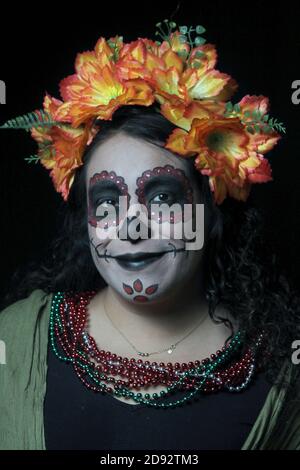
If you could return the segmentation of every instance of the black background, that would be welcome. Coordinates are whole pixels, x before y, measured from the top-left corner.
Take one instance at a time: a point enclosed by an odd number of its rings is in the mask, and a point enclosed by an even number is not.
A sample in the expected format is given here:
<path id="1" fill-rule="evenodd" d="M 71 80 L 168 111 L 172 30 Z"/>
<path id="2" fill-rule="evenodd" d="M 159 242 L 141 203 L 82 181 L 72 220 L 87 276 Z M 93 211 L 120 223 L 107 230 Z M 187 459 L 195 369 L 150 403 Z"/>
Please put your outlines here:
<path id="1" fill-rule="evenodd" d="M 92 50 L 100 35 L 107 38 L 122 34 L 126 43 L 141 36 L 155 39 L 155 24 L 165 18 L 170 19 L 179 2 L 179 8 L 172 19 L 180 25 L 193 25 L 202 24 L 208 30 L 204 35 L 208 42 L 216 45 L 219 57 L 217 69 L 234 77 L 239 82 L 239 90 L 231 101 L 238 102 L 245 94 L 269 96 L 271 104 L 270 114 L 284 123 L 288 133 L 267 156 L 273 171 L 273 182 L 253 185 L 252 191 L 255 202 L 265 211 L 270 241 L 274 244 L 282 266 L 288 273 L 293 284 L 297 287 L 300 274 L 299 180 L 300 160 L 300 106 L 292 103 L 292 82 L 300 78 L 300 17 L 296 2 L 287 1 L 281 2 L 262 1 L 240 2 L 211 0 L 206 2 L 194 0 L 190 1 L 130 2 L 107 1 L 89 2 L 39 2 L 23 5 L 15 4 L 1 12 L 1 33 L 0 79 L 6 82 L 6 105 L 0 105 L 0 122 L 41 108 L 45 91 L 59 99 L 58 85 L 60 80 L 74 72 L 74 62 L 77 52 Z M 1 198 L 1 294 L 5 291 L 10 276 L 17 267 L 29 260 L 38 258 L 48 244 L 56 229 L 55 215 L 62 197 L 55 192 L 47 171 L 40 165 L 28 164 L 23 158 L 36 153 L 36 143 L 23 131 L 5 131 L 0 132 Z"/>

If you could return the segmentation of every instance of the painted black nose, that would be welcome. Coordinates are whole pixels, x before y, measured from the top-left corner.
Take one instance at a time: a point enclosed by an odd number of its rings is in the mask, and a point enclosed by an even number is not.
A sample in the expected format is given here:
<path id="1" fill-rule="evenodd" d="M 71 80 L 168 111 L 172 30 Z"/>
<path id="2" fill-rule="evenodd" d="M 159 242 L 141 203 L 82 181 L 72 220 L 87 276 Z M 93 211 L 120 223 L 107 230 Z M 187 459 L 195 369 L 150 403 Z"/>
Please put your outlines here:
<path id="1" fill-rule="evenodd" d="M 151 238 L 151 228 L 149 225 L 145 226 L 144 222 L 140 220 L 139 219 L 137 215 L 133 216 L 127 217 L 126 222 L 127 220 L 127 226 L 126 230 L 123 230 L 122 237 L 124 237 L 123 233 L 125 232 L 126 241 L 127 240 L 134 244 L 138 242 L 143 239 L 142 234 L 145 233 L 147 234 L 147 238 Z M 133 238 L 132 230 L 136 231 L 136 238 Z M 134 221 L 134 227 L 132 224 L 135 219 L 138 219 L 139 221 L 138 222 Z"/>

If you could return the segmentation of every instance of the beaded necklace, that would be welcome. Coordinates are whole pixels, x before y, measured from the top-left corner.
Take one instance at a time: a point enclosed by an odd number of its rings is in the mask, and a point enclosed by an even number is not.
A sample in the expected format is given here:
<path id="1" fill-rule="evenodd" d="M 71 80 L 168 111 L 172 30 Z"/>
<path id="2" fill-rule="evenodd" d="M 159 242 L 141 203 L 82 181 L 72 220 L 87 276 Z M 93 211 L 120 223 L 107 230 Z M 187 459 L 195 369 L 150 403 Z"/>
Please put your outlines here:
<path id="1" fill-rule="evenodd" d="M 245 334 L 240 330 L 233 336 L 228 345 L 219 350 L 208 358 L 187 363 L 159 363 L 118 356 L 109 351 L 99 350 L 93 338 L 86 330 L 88 316 L 87 305 L 97 291 L 86 291 L 81 293 L 57 292 L 53 297 L 50 315 L 50 340 L 53 351 L 59 359 L 72 364 L 77 375 L 86 387 L 95 392 L 104 392 L 117 396 L 128 397 L 139 403 L 158 408 L 162 408 L 178 406 L 190 401 L 193 397 L 201 392 L 207 393 L 225 389 L 231 392 L 239 392 L 247 386 L 253 376 L 255 368 L 255 356 L 262 340 L 262 334 L 258 335 L 253 347 L 248 347 L 241 355 L 242 341 Z M 159 393 L 148 394 L 135 393 L 131 390 L 157 384 L 164 384 L 167 388 Z M 187 390 L 188 394 L 181 399 L 166 403 L 157 402 L 158 398 L 167 396 L 177 390 Z M 116 376 L 123 377 L 118 380 Z"/>

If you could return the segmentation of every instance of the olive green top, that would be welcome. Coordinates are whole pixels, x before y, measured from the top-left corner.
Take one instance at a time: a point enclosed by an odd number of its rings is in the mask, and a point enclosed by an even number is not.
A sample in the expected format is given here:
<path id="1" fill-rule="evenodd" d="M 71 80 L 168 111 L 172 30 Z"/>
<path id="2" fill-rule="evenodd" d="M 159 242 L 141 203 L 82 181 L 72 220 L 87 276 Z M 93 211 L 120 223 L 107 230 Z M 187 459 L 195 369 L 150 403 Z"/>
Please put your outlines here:
<path id="1" fill-rule="evenodd" d="M 13 303 L 0 313 L 0 340 L 4 342 L 6 349 L 6 363 L 2 364 L 0 359 L 0 449 L 13 450 L 45 450 L 43 406 L 46 389 L 47 357 L 48 337 L 50 308 L 53 294 L 48 294 L 40 289 L 36 289 L 26 298 Z M 286 389 L 278 385 L 273 385 L 242 449 L 261 449 L 300 450 L 300 399 L 297 405 L 289 406 L 284 400 Z M 288 409 L 284 427 L 279 433 L 274 431 L 277 419 L 282 409 Z"/>

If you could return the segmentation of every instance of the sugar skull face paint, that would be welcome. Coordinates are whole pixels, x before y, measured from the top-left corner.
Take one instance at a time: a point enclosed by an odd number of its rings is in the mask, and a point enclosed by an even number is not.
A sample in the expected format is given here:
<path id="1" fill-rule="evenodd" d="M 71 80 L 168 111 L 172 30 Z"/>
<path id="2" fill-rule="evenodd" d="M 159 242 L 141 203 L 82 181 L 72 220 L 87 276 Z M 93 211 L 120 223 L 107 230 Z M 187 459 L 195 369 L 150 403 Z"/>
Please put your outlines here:
<path id="1" fill-rule="evenodd" d="M 164 202 L 168 204 L 201 203 L 200 191 L 192 167 L 182 158 L 157 145 L 127 135 L 122 132 L 111 137 L 94 149 L 87 166 L 86 172 L 88 215 L 88 229 L 92 256 L 99 273 L 110 286 L 129 302 L 140 303 L 154 302 L 169 296 L 176 287 L 185 283 L 192 277 L 199 266 L 203 250 L 187 251 L 184 239 L 175 239 L 162 223 L 162 234 L 158 238 L 155 233 L 160 224 L 148 226 L 145 229 L 151 232 L 147 239 L 132 239 L 129 234 L 131 224 L 138 222 L 141 226 L 148 223 L 144 218 L 139 219 L 132 207 L 143 204 L 150 209 L 152 203 L 157 204 Z M 98 216 L 99 205 L 110 203 L 117 206 L 119 195 L 127 197 L 128 207 L 126 218 L 128 237 L 112 239 L 109 235 L 109 227 L 107 227 L 107 237 L 99 235 L 98 227 L 101 221 Z M 111 225 L 117 225 L 120 230 L 125 220 L 117 216 L 117 220 L 111 220 Z"/>
<path id="2" fill-rule="evenodd" d="M 142 282 L 140 279 L 136 279 L 133 283 L 133 285 L 131 286 L 127 284 L 123 283 L 123 288 L 126 293 L 130 296 L 133 295 L 133 299 L 136 301 L 141 302 L 147 302 L 152 295 L 158 290 L 159 286 L 159 284 L 154 284 L 147 287 L 144 287 Z"/>
<path id="3" fill-rule="evenodd" d="M 113 171 L 109 172 L 105 170 L 100 173 L 96 173 L 91 177 L 89 182 L 88 205 L 88 223 L 94 227 L 99 226 L 104 228 L 108 228 L 109 224 L 115 225 L 119 224 L 118 202 L 121 195 L 127 197 L 127 202 L 129 205 L 130 195 L 128 195 L 128 186 L 126 185 L 123 177 L 118 175 Z M 105 217 L 105 224 L 103 221 L 104 217 L 96 213 L 100 206 L 105 207 L 109 204 L 113 204 L 116 208 L 116 217 Z"/>
<path id="4" fill-rule="evenodd" d="M 182 169 L 176 168 L 172 165 L 169 164 L 164 166 L 156 166 L 153 170 L 149 169 L 143 172 L 142 176 L 137 179 L 137 187 L 136 192 L 139 202 L 147 207 L 148 213 L 148 217 L 156 216 L 158 224 L 165 222 L 164 214 L 156 213 L 151 210 L 151 204 L 159 204 L 164 203 L 170 206 L 177 204 L 178 210 L 170 214 L 170 223 L 175 223 L 180 221 L 182 217 L 182 213 L 184 208 L 184 204 L 193 204 L 193 190 L 189 180 Z"/>

